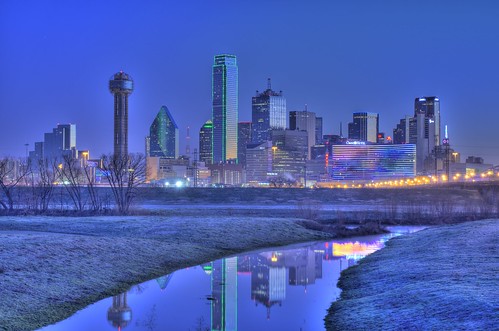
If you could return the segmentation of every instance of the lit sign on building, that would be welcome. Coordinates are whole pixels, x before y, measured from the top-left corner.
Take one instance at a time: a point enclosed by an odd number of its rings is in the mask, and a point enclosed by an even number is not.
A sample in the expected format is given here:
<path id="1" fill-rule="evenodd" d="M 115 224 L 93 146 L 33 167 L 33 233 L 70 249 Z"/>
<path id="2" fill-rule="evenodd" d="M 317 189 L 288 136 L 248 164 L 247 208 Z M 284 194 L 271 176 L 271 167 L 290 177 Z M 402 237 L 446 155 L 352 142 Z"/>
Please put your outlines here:
<path id="1" fill-rule="evenodd" d="M 347 139 L 346 144 L 349 145 L 365 145 L 367 144 L 363 141 L 348 141 Z"/>

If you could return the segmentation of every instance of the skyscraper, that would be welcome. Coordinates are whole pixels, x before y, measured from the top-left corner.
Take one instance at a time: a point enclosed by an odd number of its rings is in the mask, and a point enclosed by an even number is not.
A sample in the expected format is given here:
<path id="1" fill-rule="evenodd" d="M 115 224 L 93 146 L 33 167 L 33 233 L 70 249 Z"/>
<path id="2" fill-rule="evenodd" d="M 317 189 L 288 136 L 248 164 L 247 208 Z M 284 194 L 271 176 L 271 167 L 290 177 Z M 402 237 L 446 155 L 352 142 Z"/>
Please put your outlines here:
<path id="1" fill-rule="evenodd" d="M 134 84 L 133 79 L 127 74 L 121 71 L 112 76 L 109 82 L 109 90 L 114 96 L 114 155 L 121 158 L 122 157 L 128 155 L 128 96 L 133 92 Z"/>
<path id="2" fill-rule="evenodd" d="M 156 116 L 150 127 L 150 133 L 148 141 L 149 145 L 149 150 L 147 156 L 154 157 L 178 158 L 179 154 L 179 129 L 170 112 L 166 106 L 162 106 Z"/>
<path id="3" fill-rule="evenodd" d="M 290 111 L 289 116 L 290 126 L 290 130 L 296 130 L 307 131 L 308 139 L 308 147 L 307 158 L 310 159 L 311 157 L 311 147 L 315 145 L 316 133 L 316 114 L 313 112 L 309 112 L 306 106 L 304 111 Z"/>
<path id="4" fill-rule="evenodd" d="M 415 98 L 414 115 L 416 118 L 417 114 L 424 114 L 424 117 L 431 120 L 428 122 L 434 123 L 435 128 L 434 145 L 439 146 L 441 142 L 441 138 L 440 109 L 440 102 L 438 97 L 434 96 L 424 97 Z"/>
<path id="5" fill-rule="evenodd" d="M 348 124 L 348 138 L 363 141 L 369 142 L 376 143 L 379 130 L 379 116 L 377 113 L 361 112 L 353 113 L 353 122 Z"/>
<path id="6" fill-rule="evenodd" d="M 323 118 L 321 117 L 316 117 L 315 132 L 315 144 L 318 145 L 322 144 L 323 142 Z"/>
<path id="7" fill-rule="evenodd" d="M 268 83 L 267 90 L 261 93 L 257 92 L 256 96 L 252 97 L 252 131 L 253 129 L 252 139 L 253 143 L 258 144 L 272 139 L 270 135 L 270 130 L 275 129 L 286 129 L 286 100 L 282 95 L 282 91 L 276 92 L 271 89 L 271 82 L 268 78 Z"/>
<path id="8" fill-rule="evenodd" d="M 246 154 L 247 144 L 251 144 L 252 136 L 252 123 L 250 122 L 239 122 L 238 125 L 238 163 L 243 165 L 244 167 L 246 164 Z"/>
<path id="9" fill-rule="evenodd" d="M 235 55 L 230 55 L 224 54 L 215 56 L 212 71 L 212 114 L 213 124 L 212 157 L 213 163 L 218 163 L 237 159 L 237 134 L 238 112 L 238 69 Z"/>
<path id="10" fill-rule="evenodd" d="M 209 119 L 201 128 L 199 132 L 199 162 L 205 162 L 205 164 L 211 164 L 213 159 L 212 154 L 213 122 Z"/>
<path id="11" fill-rule="evenodd" d="M 64 155 L 69 155 L 76 158 L 77 157 L 76 146 L 76 124 L 60 124 L 55 128 L 53 129 L 51 133 L 44 133 L 43 152 L 43 158 L 45 159 L 52 160 L 56 159 L 60 160 Z"/>

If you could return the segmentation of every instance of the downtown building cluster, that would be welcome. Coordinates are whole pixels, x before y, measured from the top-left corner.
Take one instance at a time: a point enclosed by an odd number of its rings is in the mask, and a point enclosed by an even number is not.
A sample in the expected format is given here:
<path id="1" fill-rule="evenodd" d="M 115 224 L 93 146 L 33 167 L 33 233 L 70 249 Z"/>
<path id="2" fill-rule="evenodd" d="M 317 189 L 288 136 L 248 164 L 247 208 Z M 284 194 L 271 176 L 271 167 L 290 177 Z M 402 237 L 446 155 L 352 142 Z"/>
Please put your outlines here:
<path id="1" fill-rule="evenodd" d="M 235 55 L 222 54 L 215 56 L 212 68 L 212 114 L 199 130 L 199 146 L 191 153 L 188 133 L 185 154 L 181 155 L 179 148 L 179 128 L 170 109 L 166 105 L 161 106 L 151 125 L 145 140 L 146 172 L 146 183 L 159 186 L 193 186 L 197 187 L 220 186 L 311 186 L 315 184 L 334 182 L 367 182 L 381 180 L 412 178 L 418 175 L 450 176 L 454 173 L 481 172 L 491 168 L 480 158 L 471 157 L 461 164 L 459 154 L 450 148 L 449 137 L 441 130 L 440 101 L 438 97 L 419 97 L 415 99 L 413 116 L 404 116 L 396 126 L 391 137 L 379 131 L 379 114 L 371 112 L 354 112 L 344 137 L 341 124 L 339 134 L 323 134 L 323 118 L 305 106 L 303 110 L 288 111 L 284 92 L 273 90 L 270 78 L 264 91 L 257 91 L 251 100 L 252 108 L 251 121 L 239 121 L 238 63 Z M 35 143 L 34 150 L 28 154 L 33 165 L 44 159 L 57 160 L 69 157 L 80 160 L 82 164 L 95 166 L 93 174 L 97 183 L 102 175 L 99 170 L 100 159 L 89 160 L 89 150 L 79 151 L 76 147 L 76 126 L 72 124 L 57 125 L 52 133 L 45 134 L 44 141 Z M 130 75 L 121 71 L 109 78 L 109 89 L 114 99 L 114 132 L 113 136 L 114 156 L 121 157 L 128 155 L 128 98 L 134 88 L 134 81 Z"/>
<path id="2" fill-rule="evenodd" d="M 473 157 L 461 165 L 458 153 L 451 149 L 448 136 L 442 133 L 439 97 L 416 97 L 413 116 L 404 117 L 393 131 L 393 138 L 379 131 L 379 114 L 370 112 L 355 112 L 348 126 L 348 133 L 344 137 L 340 126 L 340 135 L 323 134 L 323 118 L 305 107 L 302 111 L 288 111 L 283 91 L 274 91 L 269 78 L 265 90 L 252 97 L 252 110 L 251 121 L 238 121 L 238 66 L 236 56 L 224 54 L 215 56 L 212 68 L 212 115 L 199 129 L 199 145 L 192 155 L 178 156 L 178 127 L 173 125 L 161 135 L 169 142 L 169 154 L 155 155 L 147 149 L 149 182 L 167 186 L 176 184 L 194 186 L 308 186 L 323 182 L 366 182 L 378 180 L 413 178 L 418 175 L 449 176 L 454 172 L 483 171 L 492 167 Z M 175 124 L 172 115 L 168 112 L 166 121 Z M 157 136 L 153 132 L 156 124 L 152 124 L 150 137 Z M 154 143 L 151 137 L 146 146 Z"/>

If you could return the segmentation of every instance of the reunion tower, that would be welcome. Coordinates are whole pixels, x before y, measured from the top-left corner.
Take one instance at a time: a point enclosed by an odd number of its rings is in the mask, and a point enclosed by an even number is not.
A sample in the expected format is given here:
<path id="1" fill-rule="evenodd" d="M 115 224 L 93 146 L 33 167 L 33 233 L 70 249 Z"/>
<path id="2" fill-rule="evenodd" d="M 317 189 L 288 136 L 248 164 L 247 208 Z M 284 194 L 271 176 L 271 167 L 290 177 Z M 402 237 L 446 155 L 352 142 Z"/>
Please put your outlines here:
<path id="1" fill-rule="evenodd" d="M 133 92 L 133 80 L 131 76 L 121 71 L 112 76 L 109 82 L 109 87 L 110 91 L 114 96 L 114 156 L 121 158 L 124 156 L 128 155 L 128 96 Z"/>

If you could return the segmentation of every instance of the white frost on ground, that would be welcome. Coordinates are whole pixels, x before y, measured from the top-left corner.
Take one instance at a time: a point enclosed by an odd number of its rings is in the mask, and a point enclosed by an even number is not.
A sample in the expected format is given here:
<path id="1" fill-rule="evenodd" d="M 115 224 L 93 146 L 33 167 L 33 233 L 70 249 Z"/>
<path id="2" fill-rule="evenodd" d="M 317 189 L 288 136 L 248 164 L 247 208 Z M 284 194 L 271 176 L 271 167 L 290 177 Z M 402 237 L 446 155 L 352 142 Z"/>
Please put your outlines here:
<path id="1" fill-rule="evenodd" d="M 0 217 L 0 282 L 1 286 L 0 315 L 0 330 L 30 330 L 60 320 L 91 303 L 123 291 L 134 284 L 169 273 L 180 268 L 195 265 L 224 256 L 247 250 L 289 244 L 299 242 L 328 239 L 328 235 L 303 228 L 290 219 L 245 217 L 220 217 L 205 210 L 204 217 L 166 217 L 162 216 L 96 217 L 81 218 L 71 217 Z"/>

